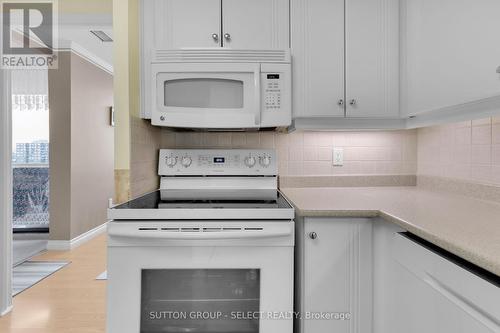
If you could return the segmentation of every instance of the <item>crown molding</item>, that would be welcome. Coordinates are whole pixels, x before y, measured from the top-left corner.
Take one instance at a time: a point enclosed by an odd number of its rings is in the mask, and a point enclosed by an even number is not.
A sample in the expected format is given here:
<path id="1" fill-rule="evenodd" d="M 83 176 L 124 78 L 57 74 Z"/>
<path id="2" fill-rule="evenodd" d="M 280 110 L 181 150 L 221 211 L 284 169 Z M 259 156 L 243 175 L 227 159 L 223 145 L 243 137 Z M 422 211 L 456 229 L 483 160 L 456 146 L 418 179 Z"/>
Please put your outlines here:
<path id="1" fill-rule="evenodd" d="M 113 75 L 114 70 L 113 65 L 104 60 L 75 42 L 66 40 L 59 40 L 59 43 L 57 51 L 60 52 L 71 52 L 76 55 L 77 55 L 91 63 L 110 74 Z"/>

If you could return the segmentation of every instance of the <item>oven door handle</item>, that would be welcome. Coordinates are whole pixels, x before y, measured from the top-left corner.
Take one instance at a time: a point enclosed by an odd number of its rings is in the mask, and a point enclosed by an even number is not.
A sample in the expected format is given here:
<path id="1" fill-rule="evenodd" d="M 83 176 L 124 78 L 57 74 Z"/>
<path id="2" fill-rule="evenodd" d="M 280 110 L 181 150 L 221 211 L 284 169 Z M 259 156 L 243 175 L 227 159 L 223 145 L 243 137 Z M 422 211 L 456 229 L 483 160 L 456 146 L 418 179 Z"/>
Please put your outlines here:
<path id="1" fill-rule="evenodd" d="M 237 239 L 252 239 L 265 238 L 288 237 L 294 233 L 290 228 L 268 228 L 271 230 L 253 231 L 242 230 L 240 231 L 208 231 L 210 232 L 200 231 L 189 232 L 183 231 L 164 231 L 160 229 L 156 230 L 131 230 L 129 229 L 111 228 L 107 231 L 109 236 L 142 239 L 154 239 L 177 240 L 214 240 Z"/>

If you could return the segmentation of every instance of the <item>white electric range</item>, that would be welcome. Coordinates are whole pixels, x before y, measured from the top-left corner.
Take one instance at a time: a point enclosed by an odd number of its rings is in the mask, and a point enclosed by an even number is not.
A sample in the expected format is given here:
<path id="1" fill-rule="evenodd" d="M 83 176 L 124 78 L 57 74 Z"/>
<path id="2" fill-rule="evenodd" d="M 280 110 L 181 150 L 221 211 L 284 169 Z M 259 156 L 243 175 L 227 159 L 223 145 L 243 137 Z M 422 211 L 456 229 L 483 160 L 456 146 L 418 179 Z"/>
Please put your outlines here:
<path id="1" fill-rule="evenodd" d="M 161 150 L 159 161 L 160 189 L 109 210 L 108 245 L 108 333 L 198 332 L 203 333 L 293 333 L 293 312 L 294 209 L 277 189 L 277 160 L 274 150 Z"/>

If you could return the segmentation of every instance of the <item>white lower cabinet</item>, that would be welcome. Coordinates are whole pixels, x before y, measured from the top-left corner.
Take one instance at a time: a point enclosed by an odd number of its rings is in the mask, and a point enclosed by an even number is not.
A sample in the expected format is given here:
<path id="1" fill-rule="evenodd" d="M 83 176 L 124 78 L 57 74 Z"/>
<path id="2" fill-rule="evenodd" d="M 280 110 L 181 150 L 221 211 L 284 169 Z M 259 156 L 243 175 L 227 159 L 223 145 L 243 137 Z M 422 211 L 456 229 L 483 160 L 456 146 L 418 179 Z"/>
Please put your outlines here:
<path id="1" fill-rule="evenodd" d="M 370 219 L 342 219 L 320 218 L 306 218 L 299 228 L 297 245 L 299 253 L 297 285 L 300 291 L 297 297 L 298 310 L 302 316 L 302 320 L 298 320 L 298 331 L 312 333 L 333 332 L 371 332 L 372 316 L 372 224 Z"/>
<path id="2" fill-rule="evenodd" d="M 383 319 L 388 324 L 383 333 L 418 333 L 422 332 L 431 333 L 487 333 L 500 332 L 500 288 L 486 280 L 454 263 L 441 255 L 400 234 L 394 234 L 392 242 L 392 267 L 393 283 L 386 306 L 392 310 L 388 317 Z"/>
<path id="3" fill-rule="evenodd" d="M 296 321 L 296 332 L 307 333 L 500 333 L 500 295 L 499 278 L 487 273 L 475 270 L 441 250 L 431 246 L 417 238 L 408 238 L 403 229 L 377 218 L 311 218 L 297 221 L 297 243 L 296 310 L 301 313 L 302 319 Z"/>

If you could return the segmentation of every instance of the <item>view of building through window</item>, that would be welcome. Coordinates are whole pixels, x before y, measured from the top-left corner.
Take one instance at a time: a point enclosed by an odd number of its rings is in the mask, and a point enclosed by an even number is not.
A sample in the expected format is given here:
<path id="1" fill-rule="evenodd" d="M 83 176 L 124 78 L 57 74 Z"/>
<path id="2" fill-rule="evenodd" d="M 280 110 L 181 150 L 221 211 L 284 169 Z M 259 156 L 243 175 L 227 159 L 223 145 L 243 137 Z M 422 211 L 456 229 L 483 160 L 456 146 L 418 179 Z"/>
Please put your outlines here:
<path id="1" fill-rule="evenodd" d="M 12 153 L 13 175 L 14 219 L 13 224 L 14 230 L 48 228 L 49 220 L 49 116 L 48 93 L 48 80 L 46 71 L 38 70 L 28 71 L 14 71 L 12 79 L 12 94 L 13 142 Z"/>

